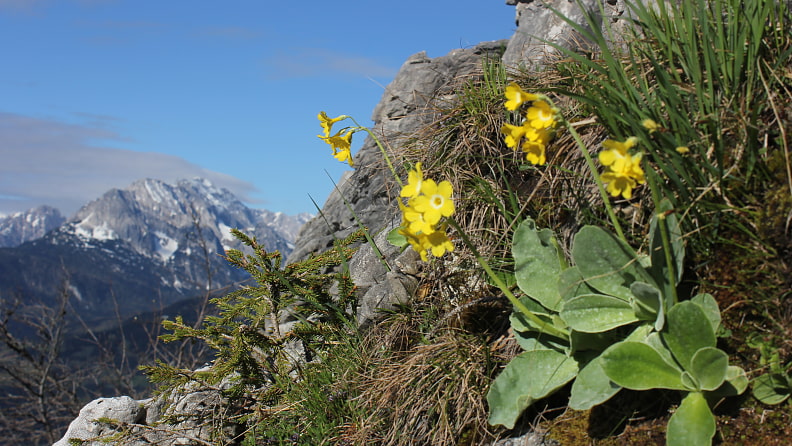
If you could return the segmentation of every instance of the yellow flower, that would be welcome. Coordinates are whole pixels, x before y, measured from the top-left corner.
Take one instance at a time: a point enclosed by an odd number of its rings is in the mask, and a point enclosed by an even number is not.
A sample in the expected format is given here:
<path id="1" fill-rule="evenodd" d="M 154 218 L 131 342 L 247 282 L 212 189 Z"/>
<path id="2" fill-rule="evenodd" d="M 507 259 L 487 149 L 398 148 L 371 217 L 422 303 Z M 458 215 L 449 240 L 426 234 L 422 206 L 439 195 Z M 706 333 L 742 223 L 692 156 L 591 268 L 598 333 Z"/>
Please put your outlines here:
<path id="1" fill-rule="evenodd" d="M 439 258 L 447 252 L 452 252 L 454 248 L 453 242 L 449 239 L 445 231 L 445 227 L 440 228 L 442 229 L 426 233 L 414 233 L 404 228 L 400 229 L 399 233 L 405 236 L 411 246 L 420 256 L 423 261 L 428 261 L 428 251 L 431 251 L 432 255 Z"/>
<path id="2" fill-rule="evenodd" d="M 614 197 L 621 195 L 626 199 L 631 199 L 632 195 L 632 191 L 637 185 L 645 182 L 644 172 L 640 165 L 642 154 L 639 153 L 634 156 L 627 154 L 609 166 L 607 171 L 601 176 L 603 182 L 607 183 L 607 191 Z"/>
<path id="3" fill-rule="evenodd" d="M 512 111 L 517 110 L 523 103 L 538 100 L 539 96 L 535 94 L 525 92 L 517 83 L 511 82 L 506 88 L 504 93 L 507 100 L 505 104 L 505 109 Z"/>
<path id="4" fill-rule="evenodd" d="M 408 184 L 402 187 L 400 194 L 401 197 L 405 197 L 410 198 L 418 196 L 421 192 L 421 188 L 423 181 L 423 174 L 421 168 L 421 163 L 419 162 L 415 164 L 415 169 L 408 172 Z"/>
<path id="5" fill-rule="evenodd" d="M 330 136 L 333 124 L 345 119 L 349 116 L 343 115 L 336 118 L 329 118 L 326 113 L 327 112 L 321 111 L 317 116 L 323 129 L 324 137 Z"/>
<path id="6" fill-rule="evenodd" d="M 660 126 L 654 120 L 650 119 L 646 119 L 642 121 L 642 126 L 648 130 L 650 134 L 651 134 L 660 129 Z"/>
<path id="7" fill-rule="evenodd" d="M 528 109 L 526 113 L 526 118 L 530 126 L 536 129 L 545 129 L 554 127 L 556 123 L 556 116 L 555 112 L 547 102 L 540 100 L 536 100 Z"/>
<path id="8" fill-rule="evenodd" d="M 545 152 L 546 146 L 540 142 L 527 140 L 523 143 L 522 148 L 523 152 L 526 154 L 526 160 L 531 163 L 535 165 L 544 165 L 546 162 L 546 154 Z"/>
<path id="9" fill-rule="evenodd" d="M 600 163 L 611 168 L 614 171 L 623 171 L 626 167 L 622 165 L 630 156 L 627 151 L 634 146 L 638 142 L 638 138 L 634 137 L 630 137 L 625 142 L 621 142 L 613 140 L 606 140 L 601 144 L 607 149 L 600 152 L 598 156 Z"/>
<path id="10" fill-rule="evenodd" d="M 436 225 L 442 216 L 449 217 L 454 213 L 455 209 L 454 203 L 452 199 L 453 188 L 450 182 L 446 181 L 436 184 L 434 180 L 429 179 L 423 181 L 421 190 L 422 194 L 413 199 L 413 208 L 417 211 L 423 214 L 423 218 L 426 223 L 433 226 Z"/>
<path id="11" fill-rule="evenodd" d="M 686 154 L 690 152 L 690 151 L 689 147 L 685 146 L 680 146 L 675 148 L 675 151 L 680 154 Z"/>
<path id="12" fill-rule="evenodd" d="M 351 139 L 354 132 L 350 130 L 342 136 L 340 131 L 336 135 L 323 137 L 324 136 L 318 136 L 330 145 L 333 151 L 333 156 L 342 162 L 347 161 L 351 167 L 353 164 L 351 153 Z"/>
<path id="13" fill-rule="evenodd" d="M 526 130 L 525 139 L 521 147 L 526 156 L 527 161 L 535 165 L 544 165 L 546 162 L 546 146 L 550 139 L 550 132 L 545 129 L 538 129 L 531 127 Z"/>
<path id="14" fill-rule="evenodd" d="M 434 227 L 425 221 L 423 213 L 416 210 L 413 206 L 409 205 L 406 206 L 400 202 L 399 205 L 402 211 L 402 227 L 409 232 L 414 235 L 422 233 L 426 233 L 434 231 Z"/>
<path id="15" fill-rule="evenodd" d="M 426 240 L 424 246 L 431 250 L 433 256 L 440 257 L 447 252 L 453 252 L 454 248 L 453 242 L 447 237 L 445 225 L 441 229 L 430 233 L 426 235 Z"/>
<path id="16" fill-rule="evenodd" d="M 348 163 L 350 167 L 354 167 L 354 164 L 350 149 L 345 149 L 337 151 L 333 156 L 339 161 L 342 162 L 348 162 Z"/>
<path id="17" fill-rule="evenodd" d="M 501 128 L 501 132 L 506 135 L 504 139 L 507 146 L 511 148 L 516 149 L 518 145 L 521 138 L 525 136 L 526 130 L 526 126 L 517 126 L 509 124 L 504 124 Z"/>

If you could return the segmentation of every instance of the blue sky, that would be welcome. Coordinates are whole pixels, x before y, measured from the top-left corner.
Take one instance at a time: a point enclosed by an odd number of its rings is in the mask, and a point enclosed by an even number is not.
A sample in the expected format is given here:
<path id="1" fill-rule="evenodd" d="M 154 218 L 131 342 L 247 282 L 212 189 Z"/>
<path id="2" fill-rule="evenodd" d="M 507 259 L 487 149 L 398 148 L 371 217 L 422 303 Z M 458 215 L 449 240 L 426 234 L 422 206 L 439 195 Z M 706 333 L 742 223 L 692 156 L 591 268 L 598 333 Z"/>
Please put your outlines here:
<path id="1" fill-rule="evenodd" d="M 169 181 L 201 175 L 232 191 L 251 206 L 289 213 L 315 212 L 309 194 L 321 205 L 333 187 L 325 171 L 336 181 L 347 167 L 331 157 L 329 147 L 316 137 L 320 130 L 316 114 L 323 109 L 330 115 L 350 114 L 365 126 L 384 89 L 407 57 L 424 49 L 431 58 L 484 41 L 509 38 L 514 30 L 514 8 L 501 0 L 308 1 L 216 0 L 0 0 L 0 215 L 44 204 L 56 206 L 69 216 L 83 204 L 113 187 L 123 188 L 137 179 L 149 177 Z M 361 146 L 361 133 L 352 150 Z"/>

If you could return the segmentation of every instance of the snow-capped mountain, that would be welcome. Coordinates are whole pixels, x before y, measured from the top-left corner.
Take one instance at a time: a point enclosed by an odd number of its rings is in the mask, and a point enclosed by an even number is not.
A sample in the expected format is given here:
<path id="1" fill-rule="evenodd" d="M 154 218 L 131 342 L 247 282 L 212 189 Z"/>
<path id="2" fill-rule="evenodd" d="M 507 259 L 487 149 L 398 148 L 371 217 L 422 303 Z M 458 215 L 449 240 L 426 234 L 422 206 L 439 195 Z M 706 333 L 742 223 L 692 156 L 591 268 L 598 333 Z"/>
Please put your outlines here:
<path id="1" fill-rule="evenodd" d="M 231 235 L 231 229 L 236 228 L 254 238 L 269 251 L 278 250 L 285 255 L 290 252 L 296 232 L 309 215 L 290 216 L 265 210 L 251 210 L 226 189 L 222 189 L 203 179 L 183 180 L 173 184 L 145 178 L 124 189 L 114 189 L 84 206 L 71 218 L 42 237 L 13 248 L 0 249 L 0 295 L 23 291 L 25 300 L 54 301 L 65 287 L 77 309 L 99 319 L 113 314 L 115 305 L 123 317 L 147 311 L 214 290 L 231 287 L 248 278 L 246 273 L 230 266 L 222 256 L 229 249 L 243 249 L 243 245 Z"/>
<path id="2" fill-rule="evenodd" d="M 27 241 L 33 240 L 41 237 L 51 230 L 61 225 L 66 220 L 57 209 L 49 206 L 42 206 L 23 212 L 19 212 L 0 218 L 0 247 L 12 247 L 17 246 Z"/>

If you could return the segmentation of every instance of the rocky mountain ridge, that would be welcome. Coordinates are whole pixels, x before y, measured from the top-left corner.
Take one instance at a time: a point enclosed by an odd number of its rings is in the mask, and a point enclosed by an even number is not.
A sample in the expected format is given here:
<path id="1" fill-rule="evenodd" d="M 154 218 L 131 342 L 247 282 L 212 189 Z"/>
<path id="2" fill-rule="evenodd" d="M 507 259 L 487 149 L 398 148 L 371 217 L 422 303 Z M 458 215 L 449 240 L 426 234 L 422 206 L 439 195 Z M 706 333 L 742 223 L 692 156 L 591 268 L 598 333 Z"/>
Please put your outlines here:
<path id="1" fill-rule="evenodd" d="M 226 250 L 244 248 L 229 232 L 235 227 L 254 237 L 269 250 L 279 250 L 286 254 L 291 251 L 295 230 L 311 216 L 307 214 L 294 216 L 249 208 L 226 189 L 217 188 L 207 180 L 195 178 L 171 184 L 151 179 L 140 180 L 124 189 L 114 189 L 85 205 L 72 217 L 40 236 L 11 248 L 0 248 L 0 292 L 8 298 L 17 294 L 27 302 L 40 302 L 47 305 L 56 301 L 65 285 L 71 297 L 71 303 L 84 318 L 100 320 L 114 310 L 109 299 L 117 300 L 123 318 L 217 289 L 230 286 L 246 278 L 241 272 L 229 266 L 222 256 Z M 13 218 L 17 234 L 42 234 L 32 231 L 45 220 L 32 211 Z M 50 215 L 60 216 L 56 210 L 49 208 Z M 26 227 L 21 220 L 38 225 Z M 0 224 L 9 222 L 7 217 Z"/>
<path id="2" fill-rule="evenodd" d="M 58 209 L 48 206 L 40 206 L 29 210 L 21 212 L 17 212 L 4 217 L 0 217 L 0 247 L 12 247 L 17 246 L 25 242 L 37 239 L 42 237 L 48 232 L 56 228 L 65 222 L 65 218 Z"/>

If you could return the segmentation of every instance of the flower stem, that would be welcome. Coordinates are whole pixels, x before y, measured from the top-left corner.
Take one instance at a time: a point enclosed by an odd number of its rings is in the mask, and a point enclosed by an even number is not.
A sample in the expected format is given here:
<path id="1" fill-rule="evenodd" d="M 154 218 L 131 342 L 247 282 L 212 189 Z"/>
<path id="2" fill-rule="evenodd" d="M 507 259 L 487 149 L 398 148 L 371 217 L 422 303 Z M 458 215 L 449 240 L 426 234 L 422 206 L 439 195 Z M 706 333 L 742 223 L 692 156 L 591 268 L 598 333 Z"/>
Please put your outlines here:
<path id="1" fill-rule="evenodd" d="M 590 153 L 583 142 L 580 136 L 574 128 L 569 122 L 562 118 L 562 123 L 568 130 L 581 151 L 585 159 L 594 179 L 604 203 L 608 215 L 618 236 L 625 242 L 627 242 L 626 238 L 611 205 L 610 200 L 604 185 L 600 177 L 597 173 L 597 170 Z"/>
<path id="2" fill-rule="evenodd" d="M 540 332 L 553 336 L 565 339 L 569 339 L 569 333 L 565 330 L 560 329 L 546 322 L 541 319 L 524 305 L 511 291 L 496 273 L 492 269 L 487 261 L 480 254 L 465 232 L 452 217 L 448 217 L 447 221 L 456 231 L 460 236 L 465 244 L 473 253 L 476 260 L 495 284 L 503 293 L 517 310 L 533 323 Z"/>

